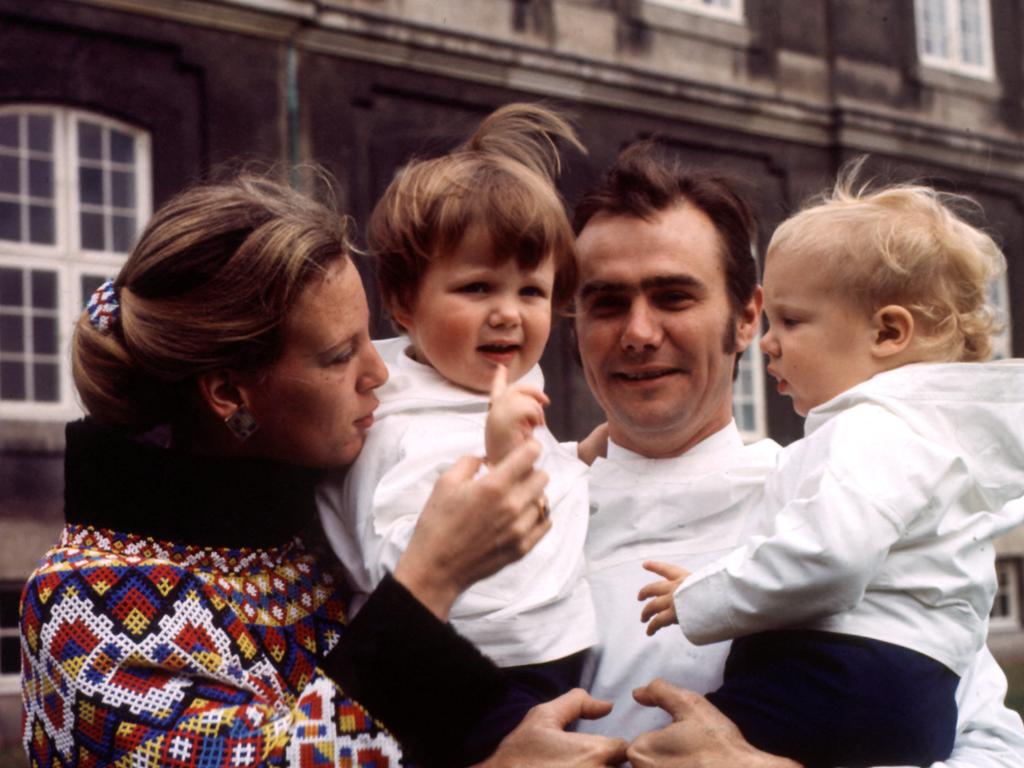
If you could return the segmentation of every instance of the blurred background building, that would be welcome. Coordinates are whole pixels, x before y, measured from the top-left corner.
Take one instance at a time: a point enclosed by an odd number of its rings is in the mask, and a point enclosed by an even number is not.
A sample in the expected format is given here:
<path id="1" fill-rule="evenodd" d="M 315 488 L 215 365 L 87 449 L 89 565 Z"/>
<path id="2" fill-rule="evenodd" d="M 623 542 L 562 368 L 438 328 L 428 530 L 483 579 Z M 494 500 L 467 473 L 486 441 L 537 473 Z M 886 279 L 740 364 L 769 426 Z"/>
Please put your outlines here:
<path id="1" fill-rule="evenodd" d="M 1024 354 L 1024 9 L 1012 0 L 0 0 L 0 744 L 16 744 L 19 730 L 17 605 L 20 586 L 61 525 L 63 422 L 81 414 L 71 387 L 66 349 L 72 324 L 95 284 L 114 274 L 151 211 L 188 184 L 226 163 L 321 163 L 336 177 L 343 208 L 362 224 L 396 169 L 411 156 L 449 149 L 488 112 L 509 101 L 541 100 L 572 113 L 591 154 L 569 157 L 561 188 L 570 207 L 628 141 L 657 135 L 694 165 L 724 168 L 748 180 L 766 235 L 808 195 L 825 189 L 843 162 L 868 152 L 870 169 L 887 180 L 919 178 L 978 199 L 1009 260 L 1008 275 L 991 289 L 1007 320 L 999 355 Z M 1022 617 L 1024 530 L 1000 542 L 999 591 L 991 621 L 990 645 L 1020 686 L 1024 684 L 1024 626 Z M 570 335 L 560 326 L 543 361 L 553 402 L 548 417 L 557 435 L 583 435 L 600 417 L 571 354 Z M 736 415 L 746 435 L 788 442 L 800 436 L 802 422 L 766 384 L 760 355 L 747 354 L 736 388 Z M 390 335 L 375 303 L 374 334 Z"/>

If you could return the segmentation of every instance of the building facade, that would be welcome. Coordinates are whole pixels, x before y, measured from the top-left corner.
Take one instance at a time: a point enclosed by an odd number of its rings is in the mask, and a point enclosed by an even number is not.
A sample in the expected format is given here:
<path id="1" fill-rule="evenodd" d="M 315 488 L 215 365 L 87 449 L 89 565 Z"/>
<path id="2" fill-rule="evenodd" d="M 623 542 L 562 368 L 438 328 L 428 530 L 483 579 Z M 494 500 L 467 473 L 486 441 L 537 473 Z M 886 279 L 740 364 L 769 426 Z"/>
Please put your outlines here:
<path id="1" fill-rule="evenodd" d="M 223 168 L 251 164 L 286 169 L 300 163 L 318 162 L 334 175 L 344 209 L 362 224 L 396 169 L 412 155 L 443 151 L 461 139 L 482 116 L 509 101 L 542 100 L 572 114 L 590 154 L 569 156 L 561 190 L 570 206 L 629 141 L 657 136 L 694 165 L 723 168 L 747 180 L 766 234 L 807 196 L 826 187 L 843 163 L 867 152 L 871 171 L 890 179 L 919 178 L 978 199 L 1009 260 L 1008 274 L 991 289 L 1007 320 L 999 354 L 1024 356 L 1024 9 L 1010 0 L 357 0 L 0 0 L 0 740 L 17 740 L 17 597 L 21 583 L 55 535 L 61 521 L 63 422 L 80 414 L 70 383 L 66 349 L 73 321 L 93 287 L 116 271 L 148 213 L 190 182 Z M 571 353 L 571 339 L 563 323 L 543 359 L 553 403 L 548 416 L 555 433 L 567 438 L 585 433 L 600 417 Z M 791 442 L 802 430 L 788 403 L 767 389 L 759 355 L 747 354 L 736 386 L 737 417 L 746 433 Z M 1024 534 L 1000 542 L 1000 590 L 992 620 L 991 646 L 1004 659 L 1024 651 Z M 366 272 L 377 337 L 389 334 Z"/>

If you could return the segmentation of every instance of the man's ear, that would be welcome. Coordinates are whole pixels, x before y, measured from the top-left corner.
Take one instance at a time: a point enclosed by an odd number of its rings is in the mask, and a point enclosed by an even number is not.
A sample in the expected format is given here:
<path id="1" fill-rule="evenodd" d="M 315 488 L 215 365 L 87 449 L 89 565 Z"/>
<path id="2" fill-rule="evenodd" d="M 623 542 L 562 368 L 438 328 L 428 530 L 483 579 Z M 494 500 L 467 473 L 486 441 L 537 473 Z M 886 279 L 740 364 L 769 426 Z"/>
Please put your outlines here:
<path id="1" fill-rule="evenodd" d="M 914 317 L 911 312 L 901 305 L 887 305 L 876 311 L 872 317 L 872 324 L 874 331 L 874 337 L 872 345 L 872 353 L 877 357 L 890 357 L 901 353 L 909 347 L 914 339 L 915 329 Z"/>
<path id="2" fill-rule="evenodd" d="M 742 309 L 737 317 L 737 352 L 743 352 L 748 348 L 757 334 L 759 328 L 763 301 L 763 289 L 759 284 L 755 289 L 751 299 Z"/>
<path id="3" fill-rule="evenodd" d="M 230 419 L 241 406 L 246 405 L 246 399 L 243 387 L 239 385 L 234 374 L 220 370 L 203 373 L 198 380 L 198 386 L 201 399 L 212 412 L 222 420 Z"/>

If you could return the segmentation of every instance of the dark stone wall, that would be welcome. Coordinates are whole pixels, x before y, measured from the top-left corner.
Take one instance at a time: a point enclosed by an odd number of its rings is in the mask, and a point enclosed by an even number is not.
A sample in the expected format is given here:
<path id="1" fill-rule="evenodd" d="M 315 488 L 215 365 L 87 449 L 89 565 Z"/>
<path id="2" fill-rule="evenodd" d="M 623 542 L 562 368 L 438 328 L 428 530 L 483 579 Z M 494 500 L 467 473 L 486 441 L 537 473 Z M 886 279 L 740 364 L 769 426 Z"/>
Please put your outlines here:
<path id="1" fill-rule="evenodd" d="M 265 164 L 284 162 L 283 51 L 279 44 L 250 37 L 62 2 L 29 3 L 1 0 L 0 11 L 0 102 L 47 102 L 98 112 L 150 131 L 152 143 L 154 208 L 192 181 L 205 176 L 213 167 L 252 160 Z"/>
<path id="2" fill-rule="evenodd" d="M 155 207 L 193 180 L 223 166 L 255 161 L 264 165 L 284 164 L 291 153 L 323 165 L 337 180 L 342 205 L 360 229 L 395 170 L 411 156 L 443 152 L 464 138 L 485 114 L 508 101 L 534 98 L 521 92 L 316 53 L 300 52 L 297 57 L 298 133 L 288 142 L 286 43 L 56 0 L 44 3 L 0 0 L 0 103 L 27 101 L 67 104 L 117 117 L 151 132 Z M 842 163 L 860 153 L 841 145 L 813 146 L 752 136 L 741 125 L 724 129 L 624 110 L 547 100 L 574 115 L 590 155 L 567 154 L 561 189 L 570 208 L 624 145 L 640 137 L 659 136 L 692 164 L 720 167 L 745 178 L 762 221 L 762 247 L 774 226 L 809 195 L 826 188 Z M 765 78 L 772 76 L 780 47 L 815 56 L 881 65 L 897 73 L 897 91 L 883 93 L 877 81 L 863 82 L 848 74 L 834 80 L 835 93 L 860 99 L 884 98 L 911 109 L 928 96 L 929 88 L 916 80 L 916 48 L 909 0 L 837 0 L 814 5 L 792 0 L 748 0 L 746 5 L 752 43 L 736 65 Z M 979 198 L 1012 259 L 1019 260 L 1024 214 L 1019 191 L 984 174 L 908 163 L 904 158 L 876 156 L 871 164 L 889 178 L 931 177 Z M 585 434 L 600 417 L 574 361 L 570 333 L 564 322 L 555 331 L 543 361 L 554 403 L 550 411 L 551 428 L 563 439 Z M 1006 23 L 995 24 L 999 75 L 1006 91 L 1024 76 L 1016 42 L 1021 34 L 1020 9 L 996 1 L 992 14 L 1006 14 Z M 768 392 L 769 433 L 785 443 L 801 435 L 801 423 L 785 401 Z M 370 268 L 360 261 L 374 315 L 371 329 L 376 336 L 390 335 L 390 325 L 381 315 Z M 644 44 L 635 2 L 610 3 L 630 32 L 632 44 Z M 1021 99 L 1007 95 L 999 107 L 1011 125 L 1019 116 Z M 1012 296 L 1024 296 L 1024 270 L 1014 266 L 1010 276 Z M 1024 312 L 1017 311 L 1015 338 L 1024 339 Z"/>

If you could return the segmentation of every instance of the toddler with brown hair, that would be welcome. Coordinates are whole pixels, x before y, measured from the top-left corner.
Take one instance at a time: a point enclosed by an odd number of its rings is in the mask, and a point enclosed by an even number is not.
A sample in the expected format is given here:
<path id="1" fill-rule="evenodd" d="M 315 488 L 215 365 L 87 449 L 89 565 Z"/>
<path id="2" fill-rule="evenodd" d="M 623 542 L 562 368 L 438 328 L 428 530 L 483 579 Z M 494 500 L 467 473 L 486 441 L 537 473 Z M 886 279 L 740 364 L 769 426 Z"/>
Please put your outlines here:
<path id="1" fill-rule="evenodd" d="M 570 126 L 553 111 L 537 106 L 513 103 L 491 114 L 464 145 L 439 158 L 413 161 L 399 172 L 374 210 L 367 235 L 384 304 L 403 336 L 375 343 L 389 369 L 390 381 L 377 391 L 381 403 L 361 456 L 346 474 L 322 486 L 320 506 L 323 525 L 355 591 L 368 594 L 399 559 L 437 476 L 462 455 L 484 453 L 492 464 L 522 440 L 534 438 L 543 446 L 540 466 L 548 473 L 547 504 L 538 505 L 537 515 L 550 515 L 550 530 L 523 559 L 469 589 L 454 603 L 450 623 L 501 667 L 516 668 L 541 699 L 551 698 L 577 684 L 584 650 L 597 641 L 590 591 L 583 577 L 583 549 L 589 509 L 584 464 L 556 441 L 544 425 L 543 376 L 538 363 L 549 336 L 552 312 L 568 303 L 575 285 L 574 238 L 554 182 L 559 166 L 556 138 L 582 148 Z"/>

